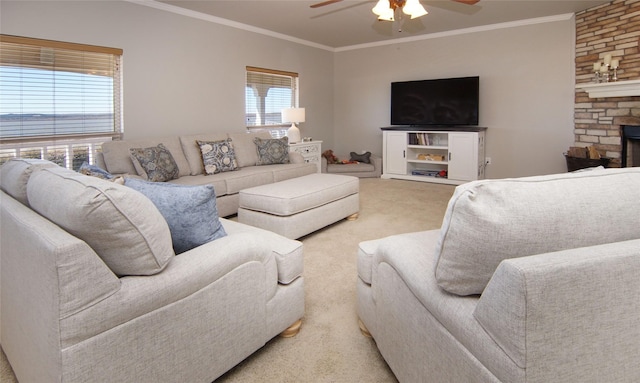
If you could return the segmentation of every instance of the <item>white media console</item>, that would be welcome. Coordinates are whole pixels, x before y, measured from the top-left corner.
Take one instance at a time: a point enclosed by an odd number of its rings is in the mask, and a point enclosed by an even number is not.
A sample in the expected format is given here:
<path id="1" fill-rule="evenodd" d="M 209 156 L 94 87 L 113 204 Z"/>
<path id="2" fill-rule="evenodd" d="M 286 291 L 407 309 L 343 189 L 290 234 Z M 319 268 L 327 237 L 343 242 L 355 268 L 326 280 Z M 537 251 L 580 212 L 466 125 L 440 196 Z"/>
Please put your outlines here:
<path id="1" fill-rule="evenodd" d="M 485 165 L 485 137 L 487 127 L 444 128 L 383 127 L 383 171 L 382 178 L 391 179 L 400 179 L 451 184 L 457 185 L 470 181 L 484 178 Z"/>

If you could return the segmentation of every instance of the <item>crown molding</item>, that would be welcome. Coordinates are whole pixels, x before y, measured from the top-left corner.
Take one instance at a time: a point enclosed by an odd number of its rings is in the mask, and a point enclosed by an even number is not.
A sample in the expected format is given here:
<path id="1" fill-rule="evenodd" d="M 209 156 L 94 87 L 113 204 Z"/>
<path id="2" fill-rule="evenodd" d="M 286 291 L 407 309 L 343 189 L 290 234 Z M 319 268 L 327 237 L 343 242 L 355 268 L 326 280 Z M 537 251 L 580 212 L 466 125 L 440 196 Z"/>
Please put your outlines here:
<path id="1" fill-rule="evenodd" d="M 572 13 L 514 21 L 455 30 L 387 40 L 371 43 L 360 44 L 336 48 L 268 30 L 250 25 L 190 10 L 153 0 L 124 0 L 124 1 L 165 11 L 230 27 L 260 34 L 267 36 L 308 46 L 333 52 L 340 52 L 417 41 L 494 30 L 537 24 L 569 20 L 576 16 Z"/>

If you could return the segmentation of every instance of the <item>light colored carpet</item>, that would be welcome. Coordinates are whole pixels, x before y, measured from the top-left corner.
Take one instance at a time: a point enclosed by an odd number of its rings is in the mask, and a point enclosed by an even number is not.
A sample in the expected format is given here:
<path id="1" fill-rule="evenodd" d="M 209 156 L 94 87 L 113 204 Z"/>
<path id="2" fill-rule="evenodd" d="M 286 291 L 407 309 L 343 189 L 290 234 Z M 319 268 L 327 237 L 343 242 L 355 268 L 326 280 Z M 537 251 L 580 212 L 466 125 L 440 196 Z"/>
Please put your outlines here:
<path id="1" fill-rule="evenodd" d="M 358 328 L 356 310 L 356 263 L 357 247 L 359 242 L 401 233 L 436 229 L 440 227 L 447 203 L 453 192 L 455 186 L 406 181 L 363 178 L 360 183 L 360 217 L 354 221 L 343 220 L 300 239 L 304 243 L 305 315 L 300 333 L 292 338 L 275 338 L 251 356 L 216 381 L 221 382 L 396 382 L 395 378 L 377 350 L 373 340 L 362 335 Z M 15 379 L 3 353 L 0 362 L 0 382 L 14 383 Z"/>

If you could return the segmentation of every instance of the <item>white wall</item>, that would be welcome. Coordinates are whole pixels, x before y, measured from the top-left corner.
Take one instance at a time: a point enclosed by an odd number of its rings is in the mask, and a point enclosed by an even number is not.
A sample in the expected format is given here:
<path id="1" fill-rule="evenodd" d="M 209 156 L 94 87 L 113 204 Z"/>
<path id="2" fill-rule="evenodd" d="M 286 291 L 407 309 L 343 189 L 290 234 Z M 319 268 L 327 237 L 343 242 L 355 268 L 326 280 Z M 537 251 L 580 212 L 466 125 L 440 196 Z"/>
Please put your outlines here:
<path id="1" fill-rule="evenodd" d="M 492 165 L 487 167 L 487 178 L 514 177 L 567 171 L 563 154 L 573 142 L 574 66 L 574 19 L 564 20 L 557 18 L 552 22 L 478 32 L 341 52 L 335 54 L 335 152 L 342 153 L 365 150 L 381 154 L 382 142 L 380 127 L 389 125 L 390 111 L 389 107 L 390 82 L 398 81 L 473 76 L 480 75 L 480 125 L 487 127 L 487 156 L 492 157 Z"/>
<path id="2" fill-rule="evenodd" d="M 333 140 L 333 116 L 332 103 L 333 53 L 267 36 L 132 3 L 116 1 L 4 1 L 0 3 L 0 33 L 13 35 L 123 48 L 124 108 L 125 139 L 214 131 L 244 131 L 244 97 L 245 69 L 246 65 L 297 72 L 300 76 L 300 105 L 307 108 L 306 122 L 301 125 L 302 135 L 329 142 Z"/>

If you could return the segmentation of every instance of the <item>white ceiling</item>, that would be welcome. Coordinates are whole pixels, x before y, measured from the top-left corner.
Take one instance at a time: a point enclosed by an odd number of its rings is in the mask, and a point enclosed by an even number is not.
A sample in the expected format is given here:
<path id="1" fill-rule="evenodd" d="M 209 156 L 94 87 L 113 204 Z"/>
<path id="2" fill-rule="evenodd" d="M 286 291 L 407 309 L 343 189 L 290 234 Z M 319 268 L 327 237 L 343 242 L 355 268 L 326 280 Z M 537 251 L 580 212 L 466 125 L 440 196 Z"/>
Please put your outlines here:
<path id="1" fill-rule="evenodd" d="M 311 9 L 310 5 L 322 1 L 287 0 L 289 1 L 245 0 L 222 1 L 218 0 L 157 0 L 156 4 L 166 9 L 208 18 L 241 27 L 245 25 L 309 42 L 332 49 L 337 49 L 356 45 L 376 43 L 391 39 L 408 38 L 426 34 L 431 34 L 517 21 L 570 14 L 609 2 L 611 0 L 482 0 L 475 5 L 467 5 L 447 0 L 420 0 L 430 14 L 413 20 L 407 18 L 394 22 L 378 21 L 371 11 L 376 2 L 375 0 L 362 0 L 358 1 L 346 0 L 319 8 Z"/>

